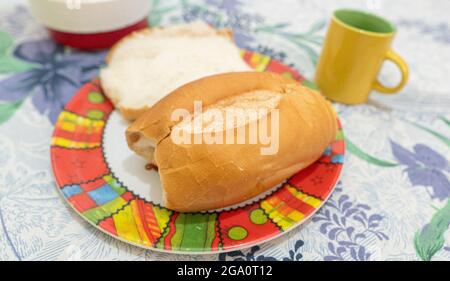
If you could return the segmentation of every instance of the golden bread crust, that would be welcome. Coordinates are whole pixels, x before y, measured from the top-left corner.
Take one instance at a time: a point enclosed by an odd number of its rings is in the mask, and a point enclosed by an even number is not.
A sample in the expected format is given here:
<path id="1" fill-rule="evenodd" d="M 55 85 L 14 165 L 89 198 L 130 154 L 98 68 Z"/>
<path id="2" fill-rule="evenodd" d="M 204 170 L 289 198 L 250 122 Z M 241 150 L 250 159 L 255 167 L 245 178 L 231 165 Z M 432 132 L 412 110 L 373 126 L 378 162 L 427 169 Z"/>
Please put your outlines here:
<path id="1" fill-rule="evenodd" d="M 318 159 L 326 148 L 335 138 L 337 130 L 337 120 L 331 105 L 320 94 L 301 85 L 295 81 L 277 74 L 256 72 L 242 72 L 215 75 L 197 80 L 180 87 L 149 109 L 128 128 L 126 133 L 128 144 L 134 151 L 137 140 L 142 137 L 157 145 L 151 158 L 158 167 L 165 195 L 166 207 L 179 211 L 198 211 L 215 209 L 238 203 L 253 197 L 280 183 Z M 174 144 L 170 135 L 171 131 L 176 122 L 170 119 L 173 109 L 183 108 L 192 113 L 194 100 L 203 100 L 203 107 L 210 106 L 223 99 L 257 90 L 267 90 L 282 94 L 279 104 L 279 151 L 273 155 L 262 155 L 260 149 L 265 146 L 259 143 L 255 144 Z M 267 117 L 270 123 L 272 117 L 269 113 Z"/>

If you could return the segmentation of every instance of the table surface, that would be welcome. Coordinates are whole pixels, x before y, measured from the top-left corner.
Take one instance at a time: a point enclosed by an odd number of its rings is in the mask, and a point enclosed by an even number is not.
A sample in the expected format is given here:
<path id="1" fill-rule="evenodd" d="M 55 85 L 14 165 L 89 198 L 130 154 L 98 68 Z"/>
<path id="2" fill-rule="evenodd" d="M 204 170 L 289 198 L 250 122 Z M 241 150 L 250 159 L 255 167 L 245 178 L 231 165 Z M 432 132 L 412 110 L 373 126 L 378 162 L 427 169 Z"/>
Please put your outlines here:
<path id="1" fill-rule="evenodd" d="M 312 78 L 323 38 L 332 11 L 341 6 L 369 10 L 387 17 L 399 28 L 393 47 L 409 64 L 411 73 L 408 85 L 397 95 L 372 94 L 368 104 L 353 106 L 336 105 L 342 120 L 347 142 L 347 153 L 342 177 L 330 199 L 311 220 L 280 238 L 240 252 L 197 256 L 159 253 L 131 246 L 108 236 L 93 228 L 74 212 L 58 195 L 52 175 L 49 157 L 49 145 L 54 123 L 59 112 L 78 87 L 96 75 L 105 53 L 78 53 L 56 46 L 49 40 L 45 31 L 31 16 L 25 1 L 1 1 L 0 11 L 0 260 L 93 260 L 211 260 L 260 259 L 302 260 L 450 260 L 450 100 L 450 20 L 448 16 L 450 1 L 364 0 L 327 1 L 307 0 L 289 1 L 187 0 L 155 1 L 149 18 L 151 25 L 163 25 L 202 18 L 214 25 L 233 28 L 236 40 L 241 47 L 264 53 L 295 67 L 307 78 Z M 388 84 L 395 84 L 400 75 L 394 66 L 385 64 L 380 74 L 381 80 Z"/>

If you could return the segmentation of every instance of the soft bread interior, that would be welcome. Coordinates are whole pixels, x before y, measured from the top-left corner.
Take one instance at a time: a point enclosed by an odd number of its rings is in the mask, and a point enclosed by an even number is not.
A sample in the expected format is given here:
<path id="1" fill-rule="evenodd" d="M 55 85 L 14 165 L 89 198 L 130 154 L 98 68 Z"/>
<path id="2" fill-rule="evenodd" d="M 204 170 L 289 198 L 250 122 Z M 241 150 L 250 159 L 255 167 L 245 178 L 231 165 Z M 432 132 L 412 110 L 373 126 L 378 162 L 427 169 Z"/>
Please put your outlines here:
<path id="1" fill-rule="evenodd" d="M 171 132 L 167 137 L 171 137 L 172 132 L 178 132 L 182 131 L 192 135 L 192 139 L 194 135 L 195 124 L 202 124 L 201 132 L 218 132 L 243 127 L 252 122 L 257 122 L 268 114 L 270 114 L 270 110 L 276 109 L 283 94 L 277 92 L 264 90 L 257 90 L 245 93 L 220 100 L 216 103 L 207 107 L 199 114 L 192 113 L 173 126 Z M 154 155 L 156 144 L 153 140 L 147 138 L 142 134 L 137 132 L 132 134 L 130 138 L 131 148 L 139 155 L 145 158 L 152 164 L 158 166 L 158 163 L 154 160 Z M 230 115 L 238 118 L 227 118 L 227 114 Z M 221 114 L 221 118 L 218 118 L 217 113 Z M 225 143 L 225 133 L 223 136 Z"/>
<path id="2" fill-rule="evenodd" d="M 131 135 L 131 139 L 132 143 L 133 143 L 132 148 L 138 155 L 144 158 L 151 164 L 156 165 L 154 158 L 154 152 L 156 145 L 153 141 L 145 137 L 140 133 L 136 133 Z"/>
<path id="3" fill-rule="evenodd" d="M 108 59 L 108 66 L 101 70 L 100 77 L 105 92 L 115 105 L 125 113 L 132 110 L 137 111 L 150 107 L 173 90 L 187 83 L 203 77 L 224 72 L 243 71 L 250 70 L 249 66 L 242 60 L 238 49 L 229 37 L 203 23 L 196 22 L 162 29 L 147 30 L 135 33 L 125 40 L 121 41 L 112 51 Z"/>

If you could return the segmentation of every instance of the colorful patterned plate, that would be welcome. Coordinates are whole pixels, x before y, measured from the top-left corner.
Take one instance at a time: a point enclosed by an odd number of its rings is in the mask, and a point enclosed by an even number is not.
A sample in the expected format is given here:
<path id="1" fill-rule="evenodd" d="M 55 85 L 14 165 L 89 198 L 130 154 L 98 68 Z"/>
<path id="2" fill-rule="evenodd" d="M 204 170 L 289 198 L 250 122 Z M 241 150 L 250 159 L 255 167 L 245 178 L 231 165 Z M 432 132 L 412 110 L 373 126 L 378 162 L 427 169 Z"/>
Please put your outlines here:
<path id="1" fill-rule="evenodd" d="M 157 173 L 145 171 L 145 161 L 132 154 L 126 145 L 124 134 L 127 124 L 115 110 L 111 103 L 102 92 L 96 79 L 81 88 L 66 106 L 55 126 L 51 147 L 51 159 L 56 182 L 66 201 L 84 218 L 99 229 L 123 241 L 149 249 L 181 253 L 215 253 L 247 247 L 273 239 L 301 224 L 316 211 L 327 199 L 334 188 L 341 170 L 344 156 L 344 140 L 341 126 L 335 142 L 328 147 L 321 158 L 309 167 L 299 172 L 284 183 L 249 201 L 225 209 L 195 213 L 181 213 L 165 208 L 161 205 L 161 189 Z M 294 70 L 266 56 L 249 52 L 242 52 L 243 58 L 258 71 L 270 71 L 290 76 L 304 83 L 304 79 Z"/>

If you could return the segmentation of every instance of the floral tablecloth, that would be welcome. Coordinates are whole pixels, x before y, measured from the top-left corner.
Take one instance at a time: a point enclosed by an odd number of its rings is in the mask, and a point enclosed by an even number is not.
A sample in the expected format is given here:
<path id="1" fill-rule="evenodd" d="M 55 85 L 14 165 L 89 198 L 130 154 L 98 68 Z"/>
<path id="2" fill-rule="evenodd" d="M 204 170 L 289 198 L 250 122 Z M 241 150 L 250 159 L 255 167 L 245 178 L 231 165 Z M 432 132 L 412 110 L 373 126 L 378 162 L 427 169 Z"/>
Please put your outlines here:
<path id="1" fill-rule="evenodd" d="M 353 1 L 298 0 L 266 1 L 215 0 L 200 1 L 187 0 L 154 1 L 149 21 L 153 26 L 202 19 L 216 26 L 233 28 L 235 39 L 241 47 L 267 54 L 297 69 L 307 78 L 312 79 L 329 17 L 338 6 L 370 10 L 391 19 L 399 29 L 393 46 L 409 63 L 411 73 L 410 82 L 399 95 L 389 96 L 373 93 L 368 104 L 353 106 L 336 105 L 342 120 L 346 136 L 347 150 L 343 174 L 336 190 L 323 208 L 306 223 L 280 238 L 246 250 L 223 254 L 197 256 L 164 254 L 138 248 L 116 240 L 93 228 L 76 214 L 58 195 L 52 175 L 49 156 L 49 146 L 54 122 L 63 106 L 81 85 L 96 75 L 106 53 L 84 53 L 66 49 L 51 42 L 44 29 L 31 17 L 25 1 L 1 1 L 0 11 L 0 260 L 174 260 L 262 260 L 267 259 L 290 260 L 450 260 L 450 80 L 450 34 L 449 1 L 366 0 Z M 394 66 L 386 63 L 380 75 L 385 84 L 395 84 L 400 77 Z"/>

